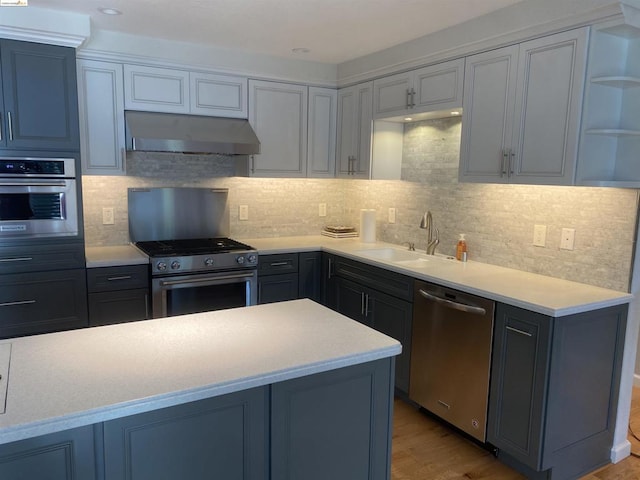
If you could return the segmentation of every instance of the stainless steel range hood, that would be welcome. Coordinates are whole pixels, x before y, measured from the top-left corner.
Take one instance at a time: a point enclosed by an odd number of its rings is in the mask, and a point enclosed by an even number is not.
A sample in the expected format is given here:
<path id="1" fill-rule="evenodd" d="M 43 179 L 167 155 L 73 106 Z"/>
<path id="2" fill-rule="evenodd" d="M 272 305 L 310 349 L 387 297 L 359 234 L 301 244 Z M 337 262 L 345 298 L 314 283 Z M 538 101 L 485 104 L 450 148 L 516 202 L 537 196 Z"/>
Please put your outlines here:
<path id="1" fill-rule="evenodd" d="M 127 150 L 136 151 L 171 152 L 210 154 L 247 155 L 260 153 L 260 143 L 255 133 L 247 120 L 243 119 L 199 116 L 135 111 L 125 111 Z"/>

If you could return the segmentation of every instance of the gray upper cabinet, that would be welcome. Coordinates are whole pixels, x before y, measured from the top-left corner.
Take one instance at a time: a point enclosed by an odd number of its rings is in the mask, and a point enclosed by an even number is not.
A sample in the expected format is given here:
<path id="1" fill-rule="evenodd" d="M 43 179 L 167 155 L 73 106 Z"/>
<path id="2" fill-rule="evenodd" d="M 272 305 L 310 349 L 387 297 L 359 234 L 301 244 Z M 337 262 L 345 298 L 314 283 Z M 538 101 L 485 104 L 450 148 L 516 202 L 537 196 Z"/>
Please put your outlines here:
<path id="1" fill-rule="evenodd" d="M 417 113 L 431 112 L 462 107 L 464 59 L 458 59 L 383 78 L 374 81 L 374 118 L 378 119 Z"/>
<path id="2" fill-rule="evenodd" d="M 250 175 L 261 177 L 307 177 L 307 159 L 308 87 L 301 85 L 255 80 L 249 80 L 249 120 L 261 143 L 261 153 L 251 157 Z"/>
<path id="3" fill-rule="evenodd" d="M 121 64 L 84 60 L 77 61 L 78 79 L 81 146 L 82 174 L 111 175 L 123 175 L 125 171 L 125 138 L 123 69 Z"/>
<path id="4" fill-rule="evenodd" d="M 191 72 L 189 76 L 190 80 L 190 110 L 191 114 L 239 118 L 247 118 L 248 113 L 247 98 L 247 79 L 243 77 L 238 77 Z"/>
<path id="5" fill-rule="evenodd" d="M 73 48 L 9 40 L 0 40 L 1 89 L 0 110 L 0 148 L 34 150 L 58 150 L 79 151 L 78 112 L 75 55 Z"/>
<path id="6" fill-rule="evenodd" d="M 336 124 L 337 90 L 327 88 L 309 87 L 308 135 L 307 166 L 307 177 L 334 177 L 335 173 L 336 145 Z"/>
<path id="7" fill-rule="evenodd" d="M 459 181 L 476 182 L 544 184 L 553 185 L 571 185 L 574 181 L 586 62 L 588 31 L 587 27 L 545 37 L 520 44 L 468 57 L 465 68 L 463 126 Z"/>
<path id="8" fill-rule="evenodd" d="M 336 176 L 340 177 L 368 179 L 370 177 L 371 159 L 372 113 L 372 104 L 373 82 L 367 82 L 338 90 L 337 131 L 337 143 Z"/>

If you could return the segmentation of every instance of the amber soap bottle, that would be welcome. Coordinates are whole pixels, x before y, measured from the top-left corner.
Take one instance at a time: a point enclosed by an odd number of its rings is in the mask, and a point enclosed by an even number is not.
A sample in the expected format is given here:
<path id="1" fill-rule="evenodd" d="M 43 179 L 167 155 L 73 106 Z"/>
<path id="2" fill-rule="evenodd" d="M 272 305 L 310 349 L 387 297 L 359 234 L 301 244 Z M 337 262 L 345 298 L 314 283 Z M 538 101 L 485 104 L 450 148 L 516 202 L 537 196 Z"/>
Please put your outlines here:
<path id="1" fill-rule="evenodd" d="M 466 256 L 467 255 L 463 255 L 467 252 L 467 246 L 465 238 L 465 234 L 459 234 L 459 239 L 457 243 L 456 250 L 456 259 L 460 261 L 462 261 L 464 256 L 465 258 Z"/>

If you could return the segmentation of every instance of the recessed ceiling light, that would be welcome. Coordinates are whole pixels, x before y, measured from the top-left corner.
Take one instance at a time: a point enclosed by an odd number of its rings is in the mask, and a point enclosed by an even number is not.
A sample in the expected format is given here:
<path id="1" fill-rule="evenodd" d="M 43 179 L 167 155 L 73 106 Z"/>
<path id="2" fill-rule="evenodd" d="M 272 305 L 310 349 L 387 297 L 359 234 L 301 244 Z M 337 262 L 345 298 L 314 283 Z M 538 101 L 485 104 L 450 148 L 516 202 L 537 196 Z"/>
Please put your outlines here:
<path id="1" fill-rule="evenodd" d="M 102 13 L 106 15 L 120 15 L 123 13 L 117 9 L 105 7 L 101 7 L 97 9 Z"/>
<path id="2" fill-rule="evenodd" d="M 310 53 L 310 49 L 309 48 L 301 47 L 297 47 L 292 49 L 292 52 L 296 54 L 305 54 Z"/>

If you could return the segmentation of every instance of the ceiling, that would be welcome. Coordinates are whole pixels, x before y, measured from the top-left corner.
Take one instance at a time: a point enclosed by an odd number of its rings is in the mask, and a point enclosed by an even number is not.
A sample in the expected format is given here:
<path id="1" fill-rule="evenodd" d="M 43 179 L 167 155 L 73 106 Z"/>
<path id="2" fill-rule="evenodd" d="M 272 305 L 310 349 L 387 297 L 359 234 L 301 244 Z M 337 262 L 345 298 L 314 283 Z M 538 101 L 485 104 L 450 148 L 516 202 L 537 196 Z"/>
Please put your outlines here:
<path id="1" fill-rule="evenodd" d="M 238 49 L 263 54 L 337 64 L 464 22 L 470 19 L 516 3 L 523 0 L 177 0 L 29 0 L 29 6 L 68 11 L 91 16 L 91 30 L 109 30 L 210 45 L 221 48 Z M 98 12 L 99 6 L 121 10 L 121 15 L 106 15 Z M 309 49 L 307 53 L 293 52 L 295 48 Z"/>

